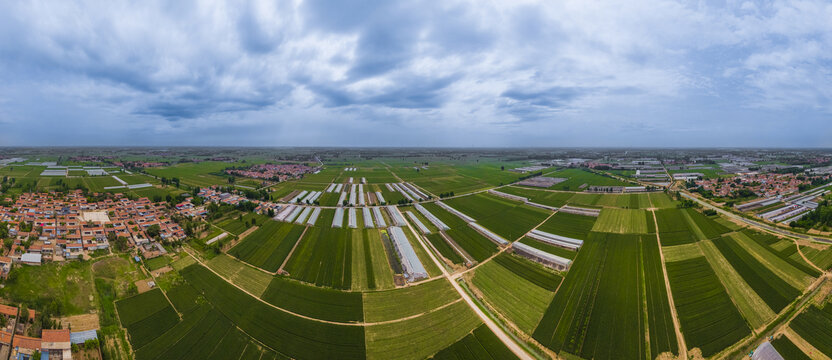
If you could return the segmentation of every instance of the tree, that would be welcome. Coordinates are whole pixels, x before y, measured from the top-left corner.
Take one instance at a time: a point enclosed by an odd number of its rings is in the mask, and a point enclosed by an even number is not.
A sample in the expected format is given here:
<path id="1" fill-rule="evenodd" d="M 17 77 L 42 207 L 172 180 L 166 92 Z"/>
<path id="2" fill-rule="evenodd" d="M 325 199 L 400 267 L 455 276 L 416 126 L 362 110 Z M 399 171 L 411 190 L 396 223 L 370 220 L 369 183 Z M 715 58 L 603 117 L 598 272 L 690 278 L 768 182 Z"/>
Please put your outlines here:
<path id="1" fill-rule="evenodd" d="M 29 315 L 29 311 L 28 307 L 24 304 L 22 306 L 21 304 L 20 316 L 23 321 L 28 321 Z"/>
<path id="2" fill-rule="evenodd" d="M 152 225 L 146 229 L 146 233 L 148 236 L 152 238 L 156 238 L 160 233 L 160 226 L 156 224 Z"/>

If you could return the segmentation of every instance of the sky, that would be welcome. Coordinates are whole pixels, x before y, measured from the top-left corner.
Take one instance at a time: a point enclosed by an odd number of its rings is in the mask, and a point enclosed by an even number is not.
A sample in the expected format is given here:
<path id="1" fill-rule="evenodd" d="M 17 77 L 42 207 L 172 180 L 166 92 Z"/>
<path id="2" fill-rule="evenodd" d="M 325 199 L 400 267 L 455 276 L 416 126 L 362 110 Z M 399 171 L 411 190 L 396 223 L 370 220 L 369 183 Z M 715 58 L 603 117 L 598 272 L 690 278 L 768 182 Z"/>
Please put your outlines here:
<path id="1" fill-rule="evenodd" d="M 832 1 L 589 1 L 585 0 L 531 1 L 389 1 L 187 1 L 80 1 L 3 1 L 0 10 L 0 146 L 48 145 L 391 146 L 518 147 L 626 146 L 639 147 L 832 147 Z"/>

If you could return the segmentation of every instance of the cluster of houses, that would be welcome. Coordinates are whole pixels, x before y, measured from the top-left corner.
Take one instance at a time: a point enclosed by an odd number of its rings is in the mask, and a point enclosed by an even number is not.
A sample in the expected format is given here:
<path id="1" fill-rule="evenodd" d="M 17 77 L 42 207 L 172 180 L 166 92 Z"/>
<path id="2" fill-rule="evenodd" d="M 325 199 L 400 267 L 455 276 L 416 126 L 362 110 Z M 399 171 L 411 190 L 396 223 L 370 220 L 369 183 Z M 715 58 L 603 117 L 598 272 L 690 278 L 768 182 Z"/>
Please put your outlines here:
<path id="1" fill-rule="evenodd" d="M 259 179 L 283 181 L 290 179 L 299 178 L 303 175 L 308 173 L 312 173 L 320 170 L 320 168 L 312 167 L 301 164 L 260 164 L 254 165 L 247 169 L 229 169 L 225 170 L 226 174 Z"/>
<path id="2" fill-rule="evenodd" d="M 96 202 L 89 202 L 80 190 L 65 194 L 55 193 L 23 193 L 10 205 L 0 207 L 0 222 L 8 223 L 9 235 L 14 241 L 5 258 L 36 266 L 45 260 L 59 261 L 80 258 L 92 251 L 109 248 L 108 234 L 128 238 L 128 243 L 151 255 L 160 248 L 147 233 L 148 228 L 155 225 L 159 226 L 159 235 L 162 239 L 179 240 L 185 238 L 184 230 L 169 217 L 170 213 L 164 203 L 154 203 L 146 198 L 131 200 L 121 194 L 115 194 Z M 3 266 L 4 258 L 0 256 L 0 270 Z M 5 202 L 10 203 L 12 199 L 7 198 Z"/>
<path id="3" fill-rule="evenodd" d="M 94 331 L 72 333 L 70 329 L 43 329 L 40 337 L 24 336 L 34 320 L 37 313 L 33 310 L 28 310 L 28 318 L 21 319 L 20 311 L 17 307 L 0 304 L 0 317 L 4 317 L 5 325 L 0 330 L 0 359 L 15 359 L 19 360 L 32 359 L 37 352 L 41 359 L 54 359 L 67 360 L 72 359 L 72 344 L 83 344 L 86 340 L 98 338 Z"/>
<path id="4" fill-rule="evenodd" d="M 709 179 L 697 180 L 696 184 L 702 187 L 706 190 L 710 190 L 716 196 L 721 197 L 728 196 L 741 189 L 746 189 L 751 191 L 761 197 L 768 197 L 793 194 L 798 193 L 801 185 L 810 185 L 812 180 L 810 176 L 791 174 L 761 173 L 745 173 L 737 176 L 731 179 Z M 831 175 L 821 175 L 825 179 L 829 179 Z"/>

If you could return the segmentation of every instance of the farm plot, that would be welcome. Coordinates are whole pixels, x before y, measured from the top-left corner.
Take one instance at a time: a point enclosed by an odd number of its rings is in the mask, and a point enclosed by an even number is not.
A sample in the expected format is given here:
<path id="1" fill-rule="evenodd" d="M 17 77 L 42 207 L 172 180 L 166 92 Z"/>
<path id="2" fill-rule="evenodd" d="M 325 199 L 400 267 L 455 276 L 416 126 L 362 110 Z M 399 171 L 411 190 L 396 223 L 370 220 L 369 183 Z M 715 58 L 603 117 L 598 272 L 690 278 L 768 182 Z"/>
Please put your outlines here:
<path id="1" fill-rule="evenodd" d="M 441 309 L 421 315 L 417 317 L 399 322 L 369 326 L 365 327 L 366 335 L 366 355 L 368 360 L 379 359 L 423 359 L 453 344 L 468 334 L 481 323 L 474 313 L 464 302 L 460 301 Z"/>
<path id="2" fill-rule="evenodd" d="M 551 284 L 545 288 L 515 273 L 496 261 L 490 261 L 477 268 L 472 279 L 473 285 L 478 289 L 485 301 L 494 309 L 516 325 L 522 331 L 528 334 L 532 333 L 552 299 L 556 286 L 560 281 L 560 277 L 550 273 L 552 278 L 557 280 L 543 281 Z M 502 253 L 499 257 L 510 256 Z M 529 271 L 537 270 L 533 268 Z"/>
<path id="3" fill-rule="evenodd" d="M 255 213 L 249 213 L 242 215 L 242 219 L 238 216 L 232 216 L 215 224 L 219 227 L 226 231 L 235 235 L 239 235 L 252 226 L 257 225 L 262 225 L 269 221 L 268 217 L 263 216 Z"/>
<path id="4" fill-rule="evenodd" d="M 556 207 L 560 207 L 567 204 L 567 202 L 576 194 L 569 192 L 562 192 L 538 190 L 527 188 L 512 186 L 508 186 L 499 189 L 499 191 L 528 198 L 530 202 Z"/>
<path id="5" fill-rule="evenodd" d="M 621 235 L 593 233 L 583 246 L 566 277 L 533 334 L 534 339 L 557 353 L 565 352 L 593 359 L 644 358 L 647 352 L 644 335 L 646 325 L 643 321 L 643 309 L 641 262 L 639 257 L 640 249 L 640 238 L 636 235 Z"/>
<path id="6" fill-rule="evenodd" d="M 787 336 L 781 335 L 773 340 L 771 343 L 780 355 L 786 360 L 809 360 L 811 359 L 791 341 Z"/>
<path id="7" fill-rule="evenodd" d="M 747 280 L 736 270 L 711 240 L 706 240 L 697 243 L 731 298 L 734 302 L 740 312 L 754 329 L 761 327 L 770 320 L 774 318 L 777 314 L 771 308 L 749 284 Z"/>
<path id="8" fill-rule="evenodd" d="M 271 307 L 246 294 L 219 278 L 202 266 L 192 265 L 181 272 L 186 281 L 198 291 L 222 314 L 243 331 L 267 346 L 293 358 L 326 359 L 337 358 L 360 359 L 365 357 L 364 329 L 360 327 L 329 324 L 300 318 Z"/>
<path id="9" fill-rule="evenodd" d="M 127 329 L 129 335 L 130 341 L 134 348 L 139 348 L 150 342 L 160 334 L 178 324 L 179 318 L 176 312 L 165 297 L 159 288 L 116 302 L 116 307 L 123 327 Z"/>
<path id="10" fill-rule="evenodd" d="M 450 261 L 455 264 L 461 264 L 465 261 L 460 254 L 456 252 L 452 246 L 438 233 L 433 233 L 425 236 L 432 245 L 438 250 L 441 255 Z"/>
<path id="11" fill-rule="evenodd" d="M 667 352 L 678 355 L 678 345 L 666 288 L 658 243 L 649 237 L 644 237 L 641 242 L 641 257 L 643 264 L 644 283 L 648 318 L 648 334 L 651 358 L 656 358 L 659 354 Z"/>
<path id="12" fill-rule="evenodd" d="M 708 357 L 735 343 L 750 333 L 750 329 L 733 303 L 704 256 L 685 260 L 665 263 L 677 312 L 686 343 L 689 348 L 700 348 L 704 357 Z"/>
<path id="13" fill-rule="evenodd" d="M 363 292 L 363 300 L 364 318 L 366 322 L 380 322 L 404 318 L 430 311 L 460 299 L 458 295 L 445 278 L 441 278 L 402 288 L 380 291 Z"/>
<path id="14" fill-rule="evenodd" d="M 769 269 L 748 252 L 735 240 L 729 237 L 724 237 L 713 242 L 725 258 L 730 262 L 732 267 L 741 275 L 744 280 L 765 302 L 775 313 L 779 312 L 801 294 L 802 291 L 792 286 Z"/>
<path id="15" fill-rule="evenodd" d="M 270 303 L 298 314 L 304 315 L 319 319 L 342 322 L 363 321 L 364 317 L 362 294 L 358 292 L 348 292 L 306 285 L 277 275 L 272 281 L 262 298 Z"/>
<path id="16" fill-rule="evenodd" d="M 265 291 L 272 279 L 272 276 L 254 268 L 224 254 L 220 254 L 205 263 L 207 266 L 231 282 L 256 296 L 261 296 Z"/>
<path id="17" fill-rule="evenodd" d="M 443 222 L 452 228 L 445 233 L 476 261 L 483 261 L 489 257 L 497 251 L 497 245 L 470 227 L 460 218 L 448 212 L 434 203 L 427 203 L 422 205 Z"/>
<path id="18" fill-rule="evenodd" d="M 677 203 L 677 202 L 671 199 L 666 193 L 662 192 L 657 192 L 653 193 L 649 193 L 648 196 L 652 206 L 656 208 L 661 209 L 675 208 Z"/>
<path id="19" fill-rule="evenodd" d="M 433 359 L 440 360 L 468 359 L 497 360 L 511 360 L 517 358 L 486 325 L 480 325 L 471 333 L 452 345 L 442 350 L 433 356 Z"/>
<path id="20" fill-rule="evenodd" d="M 375 289 L 389 289 L 394 288 L 393 271 L 390 266 L 389 261 L 382 242 L 380 232 L 376 231 L 368 230 L 364 242 L 365 261 L 369 258 L 372 262 L 373 280 L 375 284 Z"/>
<path id="21" fill-rule="evenodd" d="M 513 240 L 517 239 L 536 226 L 550 215 L 549 211 L 489 195 L 483 194 L 461 197 L 448 200 L 448 205 L 476 219 L 478 223 L 506 239 Z"/>
<path id="22" fill-rule="evenodd" d="M 692 208 L 686 208 L 684 211 L 691 228 L 700 238 L 700 240 L 717 238 L 726 233 L 731 232 L 731 230 L 715 221 L 713 218 L 707 216 Z"/>
<path id="23" fill-rule="evenodd" d="M 350 289 L 352 282 L 352 245 L 350 229 L 322 227 L 311 227 L 307 232 L 303 240 L 297 247 L 284 268 L 292 278 L 322 286 L 327 286 L 339 289 Z"/>
<path id="24" fill-rule="evenodd" d="M 789 261 L 768 250 L 769 248 L 758 243 L 750 238 L 744 232 L 729 234 L 735 240 L 758 261 L 781 278 L 796 288 L 802 289 L 808 286 L 815 278 L 795 266 Z"/>
<path id="25" fill-rule="evenodd" d="M 648 227 L 648 223 L 647 212 L 643 210 L 607 208 L 600 211 L 601 212 L 592 229 L 594 232 L 600 232 L 626 234 L 644 234 L 656 231 Z"/>
<path id="26" fill-rule="evenodd" d="M 832 268 L 832 247 L 827 246 L 823 249 L 807 246 L 801 246 L 800 248 L 802 253 L 814 264 L 822 269 L 828 270 Z M 818 245 L 816 246 L 820 247 L 823 245 Z"/>
<path id="27" fill-rule="evenodd" d="M 814 277 L 820 276 L 820 272 L 816 269 L 807 263 L 797 251 L 796 245 L 790 240 L 781 240 L 777 237 L 766 233 L 756 232 L 750 229 L 744 229 L 741 231 L 746 237 L 755 241 L 759 246 L 808 275 Z M 814 262 L 810 252 L 805 248 L 801 246 L 801 250 L 808 259 Z M 820 266 L 816 261 L 815 265 Z"/>
<path id="28" fill-rule="evenodd" d="M 557 212 L 538 228 L 541 231 L 559 235 L 575 239 L 586 240 L 596 221 L 596 217 L 561 212 Z"/>
<path id="29" fill-rule="evenodd" d="M 166 167 L 150 168 L 146 169 L 147 173 L 160 177 L 173 178 L 179 178 L 182 183 L 188 185 L 195 187 L 206 187 L 217 184 L 222 185 L 227 183 L 226 177 L 215 175 L 227 167 L 236 165 L 232 163 L 207 161 L 198 163 L 184 163 Z"/>
<path id="30" fill-rule="evenodd" d="M 698 238 L 691 229 L 686 217 L 681 209 L 664 209 L 655 211 L 656 219 L 658 226 L 659 235 L 663 246 L 672 246 L 692 243 L 696 242 Z"/>
<path id="31" fill-rule="evenodd" d="M 233 248 L 228 251 L 229 254 L 243 261 L 271 272 L 277 271 L 303 233 L 305 228 L 302 226 L 291 223 L 287 223 L 277 222 L 269 220 L 264 223 L 261 227 L 249 235 Z"/>
<path id="32" fill-rule="evenodd" d="M 799 336 L 828 357 L 832 357 L 832 306 L 827 304 L 822 309 L 814 305 L 808 307 L 791 322 L 790 326 Z"/>

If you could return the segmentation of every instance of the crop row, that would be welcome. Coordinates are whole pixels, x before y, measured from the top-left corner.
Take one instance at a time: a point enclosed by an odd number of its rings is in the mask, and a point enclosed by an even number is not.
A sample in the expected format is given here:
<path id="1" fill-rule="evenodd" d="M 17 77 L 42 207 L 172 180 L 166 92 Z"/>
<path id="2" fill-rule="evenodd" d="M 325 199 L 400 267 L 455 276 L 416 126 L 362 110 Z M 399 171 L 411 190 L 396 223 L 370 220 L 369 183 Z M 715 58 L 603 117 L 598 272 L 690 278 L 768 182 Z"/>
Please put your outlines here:
<path id="1" fill-rule="evenodd" d="M 539 230 L 571 238 L 577 239 L 586 240 L 596 221 L 595 217 L 562 212 L 558 212 L 551 217 L 538 228 Z"/>
<path id="2" fill-rule="evenodd" d="M 442 360 L 464 359 L 503 360 L 517 359 L 517 356 L 512 353 L 488 327 L 484 325 L 479 325 L 474 331 L 452 345 L 442 350 L 433 356 L 433 359 Z"/>
<path id="3" fill-rule="evenodd" d="M 641 246 L 647 301 L 648 324 L 651 358 L 655 358 L 663 352 L 670 352 L 678 355 L 678 345 L 664 278 L 664 273 L 661 262 L 660 251 L 657 241 L 650 237 L 644 237 Z"/>
<path id="4" fill-rule="evenodd" d="M 689 348 L 699 347 L 704 357 L 710 356 L 735 343 L 750 333 L 750 329 L 731 300 L 722 284 L 704 257 L 698 257 L 690 259 L 665 263 L 677 312 L 686 343 Z"/>
<path id="5" fill-rule="evenodd" d="M 268 220 L 259 229 L 249 235 L 241 242 L 229 251 L 228 253 L 243 261 L 271 272 L 277 271 L 303 232 L 304 227 L 290 223 L 284 223 Z"/>
<path id="6" fill-rule="evenodd" d="M 352 257 L 352 248 L 351 233 L 350 229 L 321 227 L 311 227 L 307 232 L 304 238 L 295 250 L 284 269 L 293 278 L 321 286 L 328 286 L 340 289 L 350 289 L 352 281 L 351 275 Z"/>
<path id="7" fill-rule="evenodd" d="M 299 314 L 325 320 L 344 322 L 355 321 L 363 321 L 363 305 L 361 292 L 348 292 L 306 285 L 277 275 L 272 281 L 265 293 L 263 294 L 262 299 L 277 306 Z"/>
<path id="8" fill-rule="evenodd" d="M 797 253 L 797 246 L 790 245 L 779 251 L 775 250 L 772 246 L 776 242 L 780 241 L 778 237 L 768 234 L 754 231 L 751 229 L 747 228 L 740 231 L 744 234 L 762 246 L 768 251 L 776 255 L 796 268 L 813 277 L 816 277 L 820 275 L 819 271 L 805 262 Z M 806 251 L 806 249 L 802 247 L 801 251 L 803 251 L 807 257 L 811 257 Z M 784 240 L 790 242 L 792 240 Z"/>
<path id="9" fill-rule="evenodd" d="M 791 322 L 790 327 L 801 337 L 817 349 L 828 357 L 832 357 L 832 306 L 827 304 L 824 308 L 819 308 L 813 304 L 800 314 Z"/>

